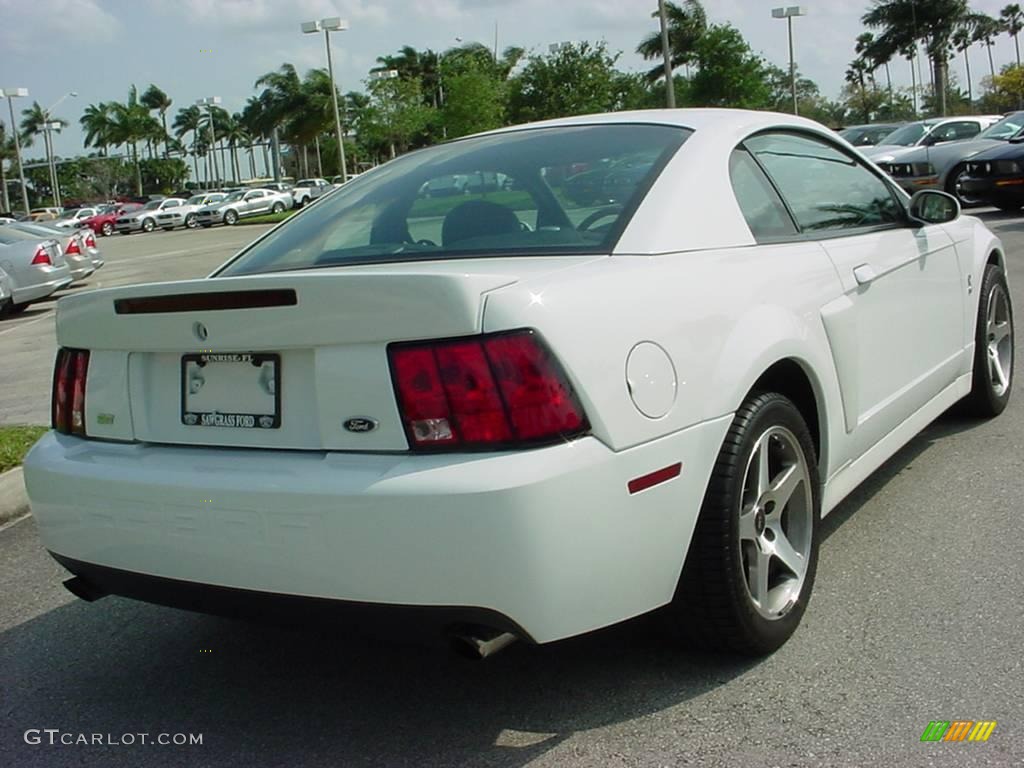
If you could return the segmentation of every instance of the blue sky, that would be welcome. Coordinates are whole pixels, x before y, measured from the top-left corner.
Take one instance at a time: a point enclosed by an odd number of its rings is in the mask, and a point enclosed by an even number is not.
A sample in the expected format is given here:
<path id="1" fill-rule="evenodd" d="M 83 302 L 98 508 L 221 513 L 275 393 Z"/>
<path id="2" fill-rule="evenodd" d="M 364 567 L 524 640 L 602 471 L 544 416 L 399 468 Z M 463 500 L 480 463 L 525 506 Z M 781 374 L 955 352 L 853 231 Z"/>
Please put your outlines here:
<path id="1" fill-rule="evenodd" d="M 492 44 L 497 22 L 500 48 L 514 43 L 539 52 L 558 40 L 605 40 L 611 49 L 623 51 L 620 67 L 641 70 L 646 64 L 632 52 L 641 36 L 657 27 L 649 15 L 657 4 L 652 0 L 256 0 L 0 0 L 0 87 L 25 87 L 46 108 L 71 89 L 80 95 L 65 100 L 55 112 L 73 124 L 54 140 L 58 154 L 69 155 L 82 151 L 78 119 L 85 105 L 106 100 L 123 100 L 132 82 L 142 89 L 155 82 L 173 98 L 172 112 L 205 96 L 220 95 L 227 109 L 237 112 L 254 92 L 253 81 L 288 60 L 302 71 L 326 65 L 322 37 L 300 34 L 299 22 L 335 15 L 349 20 L 351 30 L 332 37 L 336 70 L 342 90 L 360 89 L 377 55 L 395 51 L 404 44 L 441 51 L 456 44 L 455 37 Z M 837 97 L 868 0 L 805 0 L 810 16 L 796 20 L 797 61 L 802 71 L 817 81 L 827 96 Z M 770 19 L 770 10 L 779 0 L 705 0 L 712 22 L 730 22 L 741 30 L 754 49 L 776 64 L 785 67 L 788 55 L 784 22 Z M 971 51 L 975 84 L 988 72 L 986 55 L 979 46 Z M 997 66 L 1014 58 L 1012 40 L 1003 36 L 995 50 Z M 1005 0 L 973 0 L 974 9 L 996 15 Z M 893 64 L 894 82 L 909 86 L 910 76 L 906 62 Z M 41 142 L 27 152 L 30 157 L 41 155 Z M 952 68 L 963 81 L 962 58 Z M 5 103 L 0 120 L 8 121 Z"/>

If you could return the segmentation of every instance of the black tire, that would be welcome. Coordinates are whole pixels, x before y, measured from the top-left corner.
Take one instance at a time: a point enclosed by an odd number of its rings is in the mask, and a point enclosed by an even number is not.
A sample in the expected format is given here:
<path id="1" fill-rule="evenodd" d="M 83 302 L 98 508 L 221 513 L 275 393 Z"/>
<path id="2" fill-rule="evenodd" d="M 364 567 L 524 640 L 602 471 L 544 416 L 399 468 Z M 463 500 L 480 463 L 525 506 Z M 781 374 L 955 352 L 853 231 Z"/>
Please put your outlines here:
<path id="1" fill-rule="evenodd" d="M 195 214 L 188 214 L 184 220 L 184 224 L 185 228 L 189 229 L 193 229 L 197 227 L 198 223 Z"/>
<path id="2" fill-rule="evenodd" d="M 967 174 L 967 168 L 966 164 L 960 164 L 953 169 L 948 176 L 945 191 L 955 197 L 959 202 L 962 208 L 978 205 L 980 201 L 962 196 L 958 188 L 960 179 Z"/>
<path id="3" fill-rule="evenodd" d="M 114 226 L 109 222 L 105 222 L 101 227 L 101 234 L 104 236 L 111 236 L 114 231 Z"/>
<path id="4" fill-rule="evenodd" d="M 0 319 L 4 318 L 11 314 L 11 308 L 13 304 L 13 300 L 8 298 L 0 303 Z"/>
<path id="5" fill-rule="evenodd" d="M 280 202 L 276 202 L 272 208 L 272 213 L 277 214 L 282 213 L 285 209 L 284 204 Z"/>
<path id="6" fill-rule="evenodd" d="M 237 213 L 233 210 L 228 210 L 224 215 L 224 223 L 227 225 L 232 226 L 236 224 L 239 218 Z"/>
<path id="7" fill-rule="evenodd" d="M 972 389 L 962 403 L 964 414 L 987 419 L 997 416 L 1006 408 L 1012 391 L 1014 354 L 1013 313 L 1011 298 L 1004 272 L 999 266 L 990 263 L 985 269 L 980 289 L 976 323 Z M 995 348 L 1002 352 L 998 369 L 1003 371 L 1006 381 L 1004 386 L 995 373 L 995 367 L 990 361 L 990 342 L 995 341 L 996 333 L 992 333 L 988 321 L 993 308 L 998 319 L 1005 318 L 1009 333 L 1000 339 Z M 991 306 L 1000 299 L 1006 302 L 1002 305 Z"/>
<path id="8" fill-rule="evenodd" d="M 199 225 L 203 228 L 208 228 L 212 227 L 212 223 L 202 223 Z"/>
<path id="9" fill-rule="evenodd" d="M 9 306 L 7 310 L 7 315 L 12 316 L 20 314 L 26 311 L 30 304 L 28 303 L 17 304 L 12 302 Z"/>
<path id="10" fill-rule="evenodd" d="M 147 233 L 152 232 L 155 228 L 155 223 L 153 219 L 148 218 L 143 221 L 142 226 L 142 230 Z"/>
<path id="11" fill-rule="evenodd" d="M 812 436 L 802 415 L 789 399 L 776 393 L 763 392 L 750 395 L 735 415 L 716 461 L 676 592 L 666 617 L 677 634 L 691 646 L 712 650 L 726 649 L 746 655 L 767 655 L 783 645 L 796 630 L 804 614 L 813 587 L 818 557 L 818 533 L 821 505 L 821 486 Z M 752 497 L 743 495 L 749 466 L 761 445 L 780 470 L 775 480 L 802 458 L 801 478 L 774 519 L 776 504 L 747 503 Z M 764 559 L 767 589 L 776 593 L 763 601 L 765 616 L 748 587 L 749 557 L 774 551 L 774 544 L 784 539 L 804 554 L 799 561 L 804 576 L 792 579 L 796 572 L 782 566 L 782 561 L 771 555 Z M 757 540 L 741 541 L 741 505 L 749 510 L 744 517 L 757 532 Z M 779 599 L 786 601 L 776 610 L 770 603 Z M 784 536 L 776 539 L 775 529 L 783 530 Z M 787 455 L 793 458 L 793 465 L 785 462 Z M 771 584 L 774 566 L 775 586 Z"/>
<path id="12" fill-rule="evenodd" d="M 1024 203 L 1016 202 L 994 202 L 993 205 L 1002 212 L 1015 212 L 1020 210 L 1024 205 Z"/>

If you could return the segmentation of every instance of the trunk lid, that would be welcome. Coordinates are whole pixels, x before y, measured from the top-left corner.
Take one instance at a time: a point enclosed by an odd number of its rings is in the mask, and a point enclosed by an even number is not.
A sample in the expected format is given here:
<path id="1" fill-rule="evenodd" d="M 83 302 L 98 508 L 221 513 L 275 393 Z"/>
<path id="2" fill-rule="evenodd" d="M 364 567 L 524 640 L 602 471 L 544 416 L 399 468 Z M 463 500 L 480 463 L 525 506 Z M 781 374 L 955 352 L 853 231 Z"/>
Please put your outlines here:
<path id="1" fill-rule="evenodd" d="M 530 276 L 594 260 L 590 257 L 547 257 L 380 265 L 208 279 L 106 289 L 60 299 L 57 314 L 57 337 L 61 346 L 91 350 L 86 395 L 86 422 L 89 436 L 168 443 L 322 450 L 405 450 L 409 447 L 398 414 L 385 348 L 390 342 L 462 336 L 481 332 L 485 295 Z"/>

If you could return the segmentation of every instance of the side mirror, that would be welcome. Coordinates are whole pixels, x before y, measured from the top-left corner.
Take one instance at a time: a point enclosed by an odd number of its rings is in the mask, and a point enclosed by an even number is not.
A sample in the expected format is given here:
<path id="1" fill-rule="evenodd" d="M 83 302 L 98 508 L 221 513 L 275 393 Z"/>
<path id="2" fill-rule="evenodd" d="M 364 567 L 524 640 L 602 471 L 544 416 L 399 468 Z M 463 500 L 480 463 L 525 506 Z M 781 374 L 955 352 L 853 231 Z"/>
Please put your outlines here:
<path id="1" fill-rule="evenodd" d="M 912 196 L 909 208 L 909 214 L 912 221 L 918 224 L 940 224 L 954 221 L 959 217 L 961 210 L 958 200 L 950 194 L 935 190 L 920 190 Z"/>

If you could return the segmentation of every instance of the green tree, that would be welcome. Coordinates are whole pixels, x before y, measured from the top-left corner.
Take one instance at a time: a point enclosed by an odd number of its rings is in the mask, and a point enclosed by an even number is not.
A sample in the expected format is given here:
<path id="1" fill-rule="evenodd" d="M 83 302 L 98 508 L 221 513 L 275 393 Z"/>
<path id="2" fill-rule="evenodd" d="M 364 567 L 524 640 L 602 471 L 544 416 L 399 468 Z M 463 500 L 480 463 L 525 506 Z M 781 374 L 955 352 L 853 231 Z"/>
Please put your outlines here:
<path id="1" fill-rule="evenodd" d="M 0 120 L 0 210 L 7 212 L 11 210 L 6 171 L 3 164 L 10 160 L 12 171 L 15 167 L 15 158 L 13 137 L 8 135 L 7 129 L 4 123 Z"/>
<path id="2" fill-rule="evenodd" d="M 447 138 L 454 138 L 500 127 L 504 121 L 506 98 L 505 85 L 484 71 L 462 71 L 446 78 L 445 101 L 441 115 Z"/>
<path id="3" fill-rule="evenodd" d="M 150 114 L 148 109 L 139 101 L 137 89 L 133 84 L 129 90 L 129 96 L 125 103 L 113 103 L 111 110 L 113 125 L 111 131 L 111 138 L 114 143 L 122 143 L 128 146 L 135 169 L 136 183 L 136 194 L 142 195 L 143 187 L 138 147 L 138 142 L 150 140 L 160 132 L 159 123 Z"/>
<path id="4" fill-rule="evenodd" d="M 620 73 L 614 68 L 618 56 L 610 54 L 603 42 L 595 44 L 584 42 L 564 44 L 546 56 L 534 55 L 530 57 L 522 72 L 510 79 L 509 113 L 513 122 L 524 122 L 573 115 L 613 111 L 621 107 Z"/>
<path id="5" fill-rule="evenodd" d="M 992 51 L 995 41 L 1003 29 L 1000 20 L 981 14 L 977 14 L 971 25 L 973 29 L 972 39 L 976 42 L 981 43 L 987 50 L 990 67 L 990 76 L 995 77 L 996 73 Z"/>
<path id="6" fill-rule="evenodd" d="M 693 106 L 762 109 L 772 107 L 772 94 L 764 61 L 752 51 L 740 32 L 733 25 L 711 25 L 696 45 L 697 71 L 690 80 L 686 103 Z"/>
<path id="7" fill-rule="evenodd" d="M 202 124 L 202 117 L 198 106 L 192 105 L 178 110 L 172 125 L 176 138 L 180 140 L 188 133 L 192 134 L 191 148 L 196 182 L 199 178 L 197 145 Z"/>
<path id="8" fill-rule="evenodd" d="M 685 0 L 680 4 L 665 2 L 670 59 L 670 65 L 673 70 L 681 66 L 697 62 L 697 45 L 707 29 L 707 17 L 703 5 L 697 0 Z M 645 60 L 662 60 L 663 56 L 660 31 L 650 33 L 641 41 L 636 50 Z M 646 74 L 649 81 L 656 82 L 664 77 L 664 65 L 660 64 L 650 69 Z M 654 11 L 651 18 L 659 18 L 659 11 Z"/>
<path id="9" fill-rule="evenodd" d="M 114 123 L 112 116 L 112 104 L 104 102 L 86 107 L 79 121 L 81 126 L 85 133 L 83 143 L 85 147 L 95 147 L 99 150 L 101 155 L 107 155 L 109 146 L 112 142 L 112 134 Z"/>
<path id="10" fill-rule="evenodd" d="M 983 108 L 1000 112 L 1014 109 L 1024 98 L 1024 67 L 1011 64 L 1003 67 L 999 73 L 993 77 L 985 78 L 986 93 L 982 100 Z"/>
<path id="11" fill-rule="evenodd" d="M 378 151 L 385 149 L 391 157 L 408 150 L 417 136 L 421 135 L 435 117 L 436 111 L 424 105 L 422 92 L 419 82 L 412 79 L 395 78 L 369 81 L 370 101 L 360 120 L 360 127 L 363 140 Z"/>
<path id="12" fill-rule="evenodd" d="M 32 106 L 22 111 L 21 133 L 20 137 L 22 144 L 26 147 L 32 146 L 35 135 L 43 132 L 43 123 L 58 123 L 64 127 L 69 126 L 68 120 L 53 115 L 41 106 L 38 101 L 33 101 Z"/>
<path id="13" fill-rule="evenodd" d="M 140 98 L 140 102 L 149 110 L 158 110 L 163 130 L 164 156 L 168 158 L 168 149 L 167 142 L 169 135 L 167 128 L 166 112 L 171 106 L 173 102 L 171 98 L 154 84 L 150 84 Z"/>
<path id="14" fill-rule="evenodd" d="M 930 0 L 926 4 L 915 0 L 873 0 L 872 6 L 862 18 L 862 22 L 868 27 L 881 30 L 876 39 L 876 49 L 879 55 L 893 56 L 910 45 L 923 41 L 932 66 L 934 89 L 939 96 L 937 107 L 938 114 L 946 114 L 947 72 L 952 37 L 957 28 L 976 16 L 969 11 L 967 0 Z"/>

